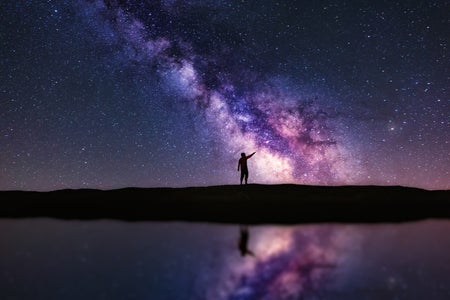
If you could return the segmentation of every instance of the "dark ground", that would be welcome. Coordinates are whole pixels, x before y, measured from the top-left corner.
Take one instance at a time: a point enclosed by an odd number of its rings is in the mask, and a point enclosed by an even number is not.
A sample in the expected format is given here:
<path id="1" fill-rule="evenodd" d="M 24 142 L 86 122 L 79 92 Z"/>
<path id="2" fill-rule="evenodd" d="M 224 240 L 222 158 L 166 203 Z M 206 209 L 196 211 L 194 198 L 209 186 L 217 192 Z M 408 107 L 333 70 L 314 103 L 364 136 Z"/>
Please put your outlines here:
<path id="1" fill-rule="evenodd" d="M 434 191 L 394 186 L 332 186 L 274 185 L 252 185 L 238 186 L 234 185 L 222 186 L 175 188 L 129 188 L 105 191 L 84 189 L 78 190 L 63 190 L 48 192 L 0 191 L 1 205 L 0 218 L 26 218 L 47 217 L 61 219 L 111 219 L 131 221 L 183 221 L 246 224 L 293 224 L 335 222 L 358 223 L 400 222 L 428 219 L 450 219 L 450 190 Z"/>

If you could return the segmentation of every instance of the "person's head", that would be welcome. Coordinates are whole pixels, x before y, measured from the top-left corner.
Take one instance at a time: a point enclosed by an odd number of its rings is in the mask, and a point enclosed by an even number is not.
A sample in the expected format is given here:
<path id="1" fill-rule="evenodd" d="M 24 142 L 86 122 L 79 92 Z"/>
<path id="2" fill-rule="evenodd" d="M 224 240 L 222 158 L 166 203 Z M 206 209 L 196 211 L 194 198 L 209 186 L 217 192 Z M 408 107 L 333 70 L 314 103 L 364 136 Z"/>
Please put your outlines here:
<path id="1" fill-rule="evenodd" d="M 246 156 L 245 153 L 241 153 L 241 157 L 245 157 Z"/>

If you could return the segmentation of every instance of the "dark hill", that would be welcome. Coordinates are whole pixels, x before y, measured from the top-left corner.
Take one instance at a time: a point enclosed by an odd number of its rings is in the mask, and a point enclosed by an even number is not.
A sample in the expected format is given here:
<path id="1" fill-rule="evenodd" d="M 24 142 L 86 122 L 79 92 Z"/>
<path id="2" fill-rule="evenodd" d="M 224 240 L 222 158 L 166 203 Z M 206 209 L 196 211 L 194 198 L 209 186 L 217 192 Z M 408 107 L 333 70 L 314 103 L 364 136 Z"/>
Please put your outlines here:
<path id="1" fill-rule="evenodd" d="M 129 188 L 113 190 L 61 190 L 48 192 L 0 191 L 1 201 L 0 218 L 25 218 L 46 217 L 62 219 L 111 219 L 133 221 L 181 221 L 262 224 L 286 224 L 336 222 L 355 223 L 400 222 L 434 218 L 450 218 L 450 190 L 434 191 L 394 186 L 332 186 L 272 185 L 251 185 L 245 186 L 222 186 L 175 188 Z"/>

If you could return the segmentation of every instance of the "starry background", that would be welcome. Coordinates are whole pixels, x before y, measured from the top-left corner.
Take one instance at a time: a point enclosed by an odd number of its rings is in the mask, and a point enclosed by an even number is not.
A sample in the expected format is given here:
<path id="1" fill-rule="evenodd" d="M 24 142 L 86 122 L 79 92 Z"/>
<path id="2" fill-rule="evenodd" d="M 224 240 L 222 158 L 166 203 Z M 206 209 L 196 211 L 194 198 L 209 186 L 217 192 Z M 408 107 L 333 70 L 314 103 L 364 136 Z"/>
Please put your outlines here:
<path id="1" fill-rule="evenodd" d="M 448 39 L 449 35 L 448 1 L 279 1 L 78 1 L 5 1 L 1 2 L 0 55 L 0 189 L 43 190 L 85 187 L 107 189 L 132 186 L 146 187 L 165 186 L 200 186 L 238 183 L 237 162 L 241 152 L 258 152 L 249 162 L 250 182 L 267 183 L 403 185 L 432 189 L 448 189 L 450 182 L 449 136 L 450 116 Z"/>
<path id="2" fill-rule="evenodd" d="M 449 132 L 450 116 L 448 40 L 450 35 L 448 1 L 199 1 L 116 1 L 90 0 L 56 1 L 0 1 L 0 190 L 50 190 L 66 188 L 101 188 L 217 185 L 238 183 L 237 162 L 241 152 L 258 152 L 249 162 L 251 183 L 352 184 L 402 185 L 433 189 L 450 189 Z M 237 250 L 238 227 L 208 224 L 92 222 L 41 220 L 0 220 L 0 297 L 7 299 L 407 299 L 445 299 L 449 297 L 450 231 L 449 221 L 428 221 L 404 224 L 353 225 L 267 226 L 251 227 L 249 247 L 257 256 L 241 258 Z"/>

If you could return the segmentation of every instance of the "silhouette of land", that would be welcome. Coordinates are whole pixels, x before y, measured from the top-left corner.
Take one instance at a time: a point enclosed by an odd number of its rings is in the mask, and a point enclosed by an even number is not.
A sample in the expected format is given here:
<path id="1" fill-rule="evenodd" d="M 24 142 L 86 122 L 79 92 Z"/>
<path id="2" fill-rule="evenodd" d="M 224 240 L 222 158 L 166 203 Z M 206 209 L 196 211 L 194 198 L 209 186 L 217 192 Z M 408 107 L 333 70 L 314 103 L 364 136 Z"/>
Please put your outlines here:
<path id="1" fill-rule="evenodd" d="M 174 188 L 130 188 L 111 190 L 62 190 L 47 192 L 5 191 L 0 192 L 0 218 L 26 218 L 47 217 L 61 219 L 111 219 L 131 221 L 183 221 L 240 224 L 292 224 L 334 222 L 357 223 L 402 222 L 433 218 L 450 218 L 450 190 L 433 191 L 395 186 L 320 186 L 288 185 L 263 185 L 252 184 L 244 186 L 234 185 L 202 187 Z"/>

